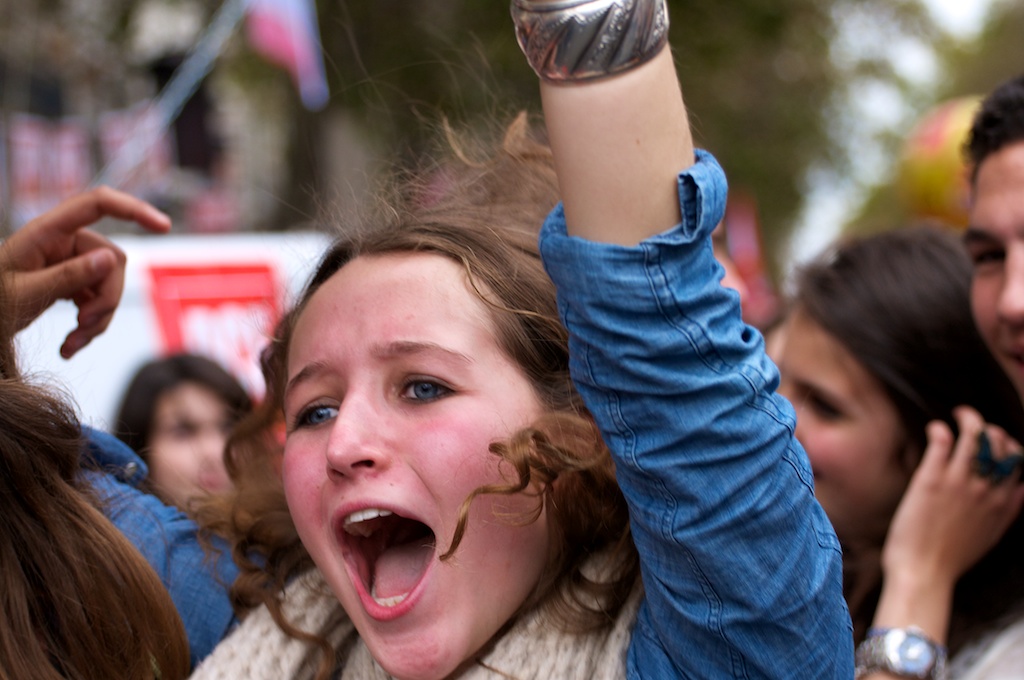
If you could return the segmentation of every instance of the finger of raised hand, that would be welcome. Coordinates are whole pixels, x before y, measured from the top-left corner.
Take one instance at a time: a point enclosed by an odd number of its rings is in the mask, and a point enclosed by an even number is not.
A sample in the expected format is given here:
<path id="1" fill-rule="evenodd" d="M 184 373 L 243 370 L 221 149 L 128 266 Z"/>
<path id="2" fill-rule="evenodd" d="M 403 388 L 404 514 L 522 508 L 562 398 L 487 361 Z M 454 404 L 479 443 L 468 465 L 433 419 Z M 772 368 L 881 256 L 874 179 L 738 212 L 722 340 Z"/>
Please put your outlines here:
<path id="1" fill-rule="evenodd" d="M 976 467 L 976 462 L 980 448 L 989 442 L 985 422 L 979 412 L 971 407 L 962 406 L 954 409 L 953 416 L 958 428 L 958 434 L 957 439 L 950 462 L 950 471 L 960 477 L 964 477 L 972 474 Z"/>
<path id="2" fill-rule="evenodd" d="M 67 337 L 61 349 L 61 355 L 68 359 L 89 343 L 94 338 L 106 330 L 112 319 L 120 300 L 123 289 L 124 277 L 124 268 L 118 266 L 110 250 L 96 250 L 83 257 L 104 257 L 108 260 L 109 270 L 107 274 L 97 279 L 93 285 L 80 287 L 75 293 L 72 299 L 78 307 L 78 325 Z"/>
<path id="3" fill-rule="evenodd" d="M 939 419 L 928 423 L 926 427 L 926 448 L 919 465 L 914 476 L 936 478 L 940 477 L 949 465 L 954 455 L 958 440 L 954 439 L 953 432 L 947 424 Z"/>
<path id="4" fill-rule="evenodd" d="M 164 233 L 170 230 L 171 224 L 170 218 L 147 202 L 110 187 L 101 186 L 77 195 L 63 202 L 34 221 L 39 223 L 38 229 L 51 233 L 60 232 L 70 234 L 105 217 L 111 217 L 134 222 L 145 229 L 157 233 Z"/>
<path id="5" fill-rule="evenodd" d="M 88 256 L 109 258 L 110 267 L 106 274 L 74 290 L 71 297 L 78 308 L 78 326 L 66 339 L 61 349 L 62 356 L 69 358 L 107 328 L 111 321 L 122 296 L 124 286 L 126 257 L 122 251 L 102 237 L 88 232 L 84 232 L 79 235 L 93 237 L 87 242 L 83 239 L 80 247 L 89 249 Z"/>
<path id="6" fill-rule="evenodd" d="M 954 415 L 961 429 L 961 435 L 958 441 L 954 464 L 958 472 L 986 482 L 991 485 L 998 486 L 1005 480 L 1019 478 L 1019 463 L 1024 460 L 1020 445 L 1001 428 L 995 425 L 984 423 L 977 412 L 963 407 L 954 411 Z"/>
<path id="7" fill-rule="evenodd" d="M 105 280 L 117 275 L 117 257 L 108 249 L 97 249 L 44 269 L 20 272 L 10 277 L 10 297 L 14 314 L 14 328 L 20 331 L 58 299 L 75 299 L 91 288 L 103 286 Z"/>
<path id="8" fill-rule="evenodd" d="M 123 192 L 107 187 L 98 187 L 65 200 L 57 206 L 29 222 L 8 239 L 4 246 L 4 254 L 12 268 L 20 270 L 40 268 L 65 257 L 74 247 L 73 241 L 85 228 L 107 216 L 135 222 L 144 228 L 155 233 L 166 233 L 171 227 L 170 218 L 150 204 Z"/>

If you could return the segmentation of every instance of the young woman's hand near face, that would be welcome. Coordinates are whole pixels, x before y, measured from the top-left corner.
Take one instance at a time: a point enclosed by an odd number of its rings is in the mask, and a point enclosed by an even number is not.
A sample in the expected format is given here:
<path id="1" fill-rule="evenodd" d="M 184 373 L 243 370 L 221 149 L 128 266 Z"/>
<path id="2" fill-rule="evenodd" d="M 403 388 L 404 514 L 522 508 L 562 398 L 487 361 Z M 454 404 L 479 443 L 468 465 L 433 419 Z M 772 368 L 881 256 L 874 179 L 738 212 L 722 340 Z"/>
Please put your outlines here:
<path id="1" fill-rule="evenodd" d="M 998 480 L 980 474 L 976 461 L 983 445 L 978 438 L 983 431 L 987 436 L 992 460 L 1001 461 L 1021 452 L 1021 447 L 1000 428 L 985 423 L 976 410 L 961 406 L 953 413 L 961 435 L 955 441 L 949 426 L 937 421 L 930 423 L 927 430 L 928 444 L 921 463 L 912 478 L 891 523 L 882 554 L 884 584 L 873 626 L 917 626 L 939 642 L 946 639 L 954 587 L 958 579 L 996 544 L 1024 506 L 1024 485 L 1018 484 L 1021 472 L 1019 466 L 1006 479 Z"/>

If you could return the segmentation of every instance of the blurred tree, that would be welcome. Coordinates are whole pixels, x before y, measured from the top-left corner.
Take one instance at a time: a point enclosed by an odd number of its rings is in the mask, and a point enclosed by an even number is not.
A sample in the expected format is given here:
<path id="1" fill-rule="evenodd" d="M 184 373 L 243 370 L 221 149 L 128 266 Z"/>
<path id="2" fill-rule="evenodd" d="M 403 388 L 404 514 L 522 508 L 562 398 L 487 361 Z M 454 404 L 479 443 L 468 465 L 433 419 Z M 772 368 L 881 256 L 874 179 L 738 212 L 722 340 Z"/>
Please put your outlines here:
<path id="1" fill-rule="evenodd" d="M 130 2 L 126 0 L 105 0 L 99 3 L 86 0 L 40 0 L 32 2 L 0 0 L 0 128 L 6 133 L 10 128 L 9 116 L 13 113 L 29 113 L 52 118 L 73 114 L 91 122 L 104 104 L 96 94 L 102 92 L 119 99 L 118 105 L 126 104 L 127 92 L 139 82 L 129 77 L 133 67 L 124 50 L 124 21 Z M 9 195 L 10 168 L 2 168 L 0 174 L 6 186 L 0 186 L 0 198 L 7 199 Z M 5 204 L 0 212 L 3 230 L 9 228 L 10 215 Z M 0 162 L 10 163 L 9 155 L 5 154 Z"/>
<path id="2" fill-rule="evenodd" d="M 978 35 L 967 41 L 949 39 L 936 43 L 935 47 L 938 58 L 938 77 L 934 86 L 919 90 L 912 105 L 919 115 L 940 103 L 961 97 L 982 96 L 1004 81 L 1024 72 L 1024 4 L 1010 0 L 995 1 L 982 29 Z M 894 162 L 891 174 L 881 178 L 881 182 L 868 195 L 860 210 L 844 228 L 848 233 L 868 233 L 896 227 L 920 219 L 911 210 L 900 194 L 899 187 L 898 167 Z M 908 130 L 893 130 L 896 143 L 893 158 L 897 158 Z M 916 118 L 910 117 L 909 124 L 915 124 Z"/>
<path id="3" fill-rule="evenodd" d="M 737 0 L 727 3 L 693 3 L 669 0 L 672 16 L 671 39 L 699 143 L 714 151 L 727 169 L 731 183 L 756 199 L 768 249 L 773 258 L 789 236 L 806 192 L 806 174 L 811 167 L 825 167 L 842 176 L 851 161 L 843 131 L 849 123 L 836 114 L 858 83 L 880 82 L 901 93 L 912 87 L 876 49 L 837 55 L 837 43 L 847 23 L 858 25 L 877 44 L 911 37 L 931 44 L 940 34 L 918 0 Z M 331 106 L 358 112 L 370 141 L 386 156 L 414 157 L 431 133 L 429 122 L 443 114 L 462 122 L 483 115 L 502 115 L 518 108 L 539 109 L 536 82 L 516 47 L 505 1 L 466 0 L 439 2 L 319 0 L 320 23 L 332 92 Z M 309 215 L 317 147 L 309 141 L 321 116 L 304 114 L 295 103 L 294 116 L 303 123 L 295 131 L 295 139 L 307 153 L 293 155 L 295 177 L 306 184 L 293 187 L 282 204 Z"/>
<path id="4" fill-rule="evenodd" d="M 881 47 L 908 39 L 931 45 L 941 37 L 920 0 L 733 0 L 727 3 L 697 3 L 669 0 L 672 17 L 671 40 L 699 143 L 715 152 L 728 171 L 732 185 L 755 199 L 775 271 L 779 252 L 793 228 L 807 192 L 809 172 L 825 169 L 839 178 L 851 174 L 850 135 L 854 125 L 846 111 L 849 98 L 869 83 L 903 94 L 913 88 Z M 377 157 L 411 160 L 421 153 L 440 114 L 463 124 L 486 118 L 506 119 L 516 109 L 538 110 L 537 85 L 516 47 L 506 0 L 360 0 L 316 0 L 332 98 L 327 109 L 313 114 L 302 109 L 285 73 L 263 62 L 236 39 L 218 71 L 243 90 L 284 109 L 288 123 L 287 186 L 281 188 L 274 217 L 263 216 L 265 224 L 284 225 L 307 221 L 332 191 L 325 139 L 340 114 L 356 119 L 360 136 Z M 91 74 L 79 82 L 125 89 L 125 72 L 137 66 L 126 42 L 134 13 L 143 3 L 126 0 L 42 0 L 30 3 L 37 19 L 48 19 L 62 27 L 52 44 L 67 52 L 63 68 Z M 0 30 L 0 38 L 32 34 L 18 18 L 22 2 L 0 0 L 7 28 Z M 147 0 L 200 7 L 209 17 L 221 0 Z"/>
<path id="5" fill-rule="evenodd" d="M 995 3 L 983 29 L 976 39 L 966 44 L 952 43 L 943 52 L 943 71 L 946 75 L 937 94 L 940 99 L 967 94 L 985 94 L 1002 82 L 1024 72 L 1024 4 L 1010 0 L 1004 0 Z"/>

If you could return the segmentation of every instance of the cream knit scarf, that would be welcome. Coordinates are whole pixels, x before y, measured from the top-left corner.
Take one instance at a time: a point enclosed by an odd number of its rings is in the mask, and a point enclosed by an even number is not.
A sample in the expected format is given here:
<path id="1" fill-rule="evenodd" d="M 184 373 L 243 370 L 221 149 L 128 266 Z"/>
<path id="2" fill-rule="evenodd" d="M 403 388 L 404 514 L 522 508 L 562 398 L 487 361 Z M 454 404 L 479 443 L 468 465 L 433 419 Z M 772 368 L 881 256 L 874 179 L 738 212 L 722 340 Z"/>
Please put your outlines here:
<path id="1" fill-rule="evenodd" d="M 549 678 L 553 680 L 618 680 L 625 677 L 625 658 L 641 597 L 639 586 L 631 596 L 613 625 L 596 633 L 584 634 L 565 633 L 546 622 L 544 615 L 538 612 L 520 618 L 477 663 L 458 676 L 459 680 L 480 680 Z M 273 621 L 265 606 L 251 612 L 231 635 L 218 645 L 212 654 L 193 673 L 190 680 L 312 680 L 315 666 L 310 661 L 309 647 L 305 643 L 286 636 Z M 390 677 L 373 659 L 316 569 L 291 584 L 285 593 L 284 611 L 288 619 L 299 629 L 311 632 L 329 630 L 328 638 L 344 661 L 339 679 L 344 680 L 386 680 Z"/>

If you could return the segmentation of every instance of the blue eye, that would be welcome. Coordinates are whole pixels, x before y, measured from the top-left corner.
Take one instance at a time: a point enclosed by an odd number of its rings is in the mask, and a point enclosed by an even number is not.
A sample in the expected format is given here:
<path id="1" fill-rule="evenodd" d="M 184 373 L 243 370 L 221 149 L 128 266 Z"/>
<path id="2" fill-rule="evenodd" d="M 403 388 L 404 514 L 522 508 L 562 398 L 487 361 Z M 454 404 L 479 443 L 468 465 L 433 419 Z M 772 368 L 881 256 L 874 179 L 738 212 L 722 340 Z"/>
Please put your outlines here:
<path id="1" fill-rule="evenodd" d="M 324 405 L 313 405 L 302 411 L 296 419 L 295 427 L 313 427 L 324 423 L 335 417 L 337 413 L 337 408 Z"/>
<path id="2" fill-rule="evenodd" d="M 441 398 L 451 393 L 453 391 L 438 383 L 425 380 L 416 380 L 408 383 L 403 392 L 403 397 L 416 401 L 433 401 Z"/>

